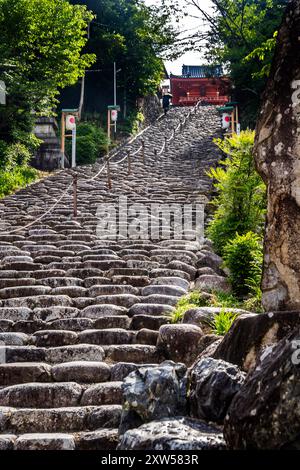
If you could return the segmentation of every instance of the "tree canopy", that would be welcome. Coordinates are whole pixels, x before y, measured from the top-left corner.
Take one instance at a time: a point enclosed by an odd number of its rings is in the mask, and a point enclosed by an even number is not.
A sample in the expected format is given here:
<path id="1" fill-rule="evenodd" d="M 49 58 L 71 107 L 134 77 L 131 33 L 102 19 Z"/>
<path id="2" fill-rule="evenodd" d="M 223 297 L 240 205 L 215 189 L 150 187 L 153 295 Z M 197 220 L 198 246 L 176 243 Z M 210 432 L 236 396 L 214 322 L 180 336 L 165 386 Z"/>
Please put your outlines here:
<path id="1" fill-rule="evenodd" d="M 65 0 L 9 0 L 0 0 L 0 28 L 1 32 L 0 53 L 0 78 L 5 81 L 7 92 L 7 106 L 1 106 L 0 119 L 0 138 L 7 142 L 12 142 L 20 139 L 20 132 L 28 132 L 32 129 L 33 119 L 32 113 L 44 115 L 50 114 L 57 102 L 56 97 L 59 93 L 59 89 L 76 82 L 84 73 L 85 68 L 90 66 L 94 60 L 94 56 L 90 54 L 82 54 L 82 50 L 87 40 L 87 26 L 94 16 L 83 6 L 72 6 Z"/>
<path id="2" fill-rule="evenodd" d="M 117 62 L 120 72 L 118 76 L 119 85 L 125 89 L 127 94 L 133 98 L 155 92 L 161 80 L 163 73 L 163 58 L 176 55 L 175 46 L 177 34 L 172 24 L 169 12 L 162 12 L 156 7 L 149 7 L 141 0 L 69 0 L 73 4 L 79 4 L 86 5 L 96 15 L 90 26 L 90 39 L 86 50 L 97 55 L 97 63 L 94 69 L 101 69 L 104 75 L 111 72 L 113 62 Z"/>

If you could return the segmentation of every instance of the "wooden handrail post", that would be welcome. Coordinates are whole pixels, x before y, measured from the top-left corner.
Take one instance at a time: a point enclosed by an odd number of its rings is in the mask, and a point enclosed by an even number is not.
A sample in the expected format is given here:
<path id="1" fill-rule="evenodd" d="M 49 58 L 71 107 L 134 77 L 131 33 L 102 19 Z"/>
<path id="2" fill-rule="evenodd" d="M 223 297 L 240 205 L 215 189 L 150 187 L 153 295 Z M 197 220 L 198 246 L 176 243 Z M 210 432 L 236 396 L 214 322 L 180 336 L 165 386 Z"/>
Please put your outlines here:
<path id="1" fill-rule="evenodd" d="M 168 141 L 166 136 L 164 137 L 165 143 L 165 152 L 167 152 L 168 146 Z"/>
<path id="2" fill-rule="evenodd" d="M 157 157 L 157 149 L 154 149 L 154 156 Z"/>
<path id="3" fill-rule="evenodd" d="M 145 166 L 145 142 L 146 141 L 142 140 L 142 155 L 143 163 Z"/>
<path id="4" fill-rule="evenodd" d="M 65 148 L 65 114 L 66 113 L 62 112 L 61 121 L 61 168 L 64 169 Z"/>
<path id="5" fill-rule="evenodd" d="M 74 174 L 73 177 L 73 214 L 74 218 L 77 218 L 77 213 L 78 197 L 78 193 L 77 189 L 78 185 L 78 178 L 77 174 Z"/>
<path id="6" fill-rule="evenodd" d="M 131 153 L 129 149 L 127 152 L 128 169 L 128 175 L 132 174 L 131 173 Z"/>
<path id="7" fill-rule="evenodd" d="M 112 184 L 111 180 L 110 167 L 109 159 L 107 156 L 107 180 L 108 188 L 111 189 L 112 189 Z"/>

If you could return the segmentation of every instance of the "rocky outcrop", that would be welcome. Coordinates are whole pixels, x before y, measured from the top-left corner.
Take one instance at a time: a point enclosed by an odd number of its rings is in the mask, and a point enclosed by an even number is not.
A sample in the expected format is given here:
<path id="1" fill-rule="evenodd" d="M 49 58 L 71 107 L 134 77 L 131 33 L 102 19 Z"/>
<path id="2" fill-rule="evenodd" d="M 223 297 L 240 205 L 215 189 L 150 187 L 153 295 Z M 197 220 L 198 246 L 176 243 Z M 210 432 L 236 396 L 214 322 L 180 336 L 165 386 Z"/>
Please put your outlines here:
<path id="1" fill-rule="evenodd" d="M 176 324 L 174 325 L 163 325 L 160 329 L 157 344 L 157 350 L 168 359 L 172 359 L 178 362 L 182 362 L 189 366 L 195 361 L 200 351 L 199 344 L 203 335 L 202 329 L 194 325 L 180 324 Z"/>
<path id="2" fill-rule="evenodd" d="M 183 323 L 192 324 L 202 327 L 209 325 L 213 320 L 215 316 L 225 310 L 221 307 L 198 307 L 187 310 L 184 314 L 183 319 Z M 226 311 L 231 312 L 236 316 L 250 313 L 242 309 L 230 308 L 226 308 Z"/>
<path id="3" fill-rule="evenodd" d="M 176 364 L 171 361 L 167 361 L 156 367 L 150 368 L 142 368 L 130 374 L 125 380 L 123 386 L 123 409 L 119 431 L 121 435 L 129 429 L 140 426 L 143 423 L 163 418 L 186 414 L 186 376 L 187 368 L 182 364 Z"/>
<path id="4" fill-rule="evenodd" d="M 195 284 L 196 289 L 202 290 L 206 292 L 219 291 L 230 293 L 232 290 L 229 280 L 225 277 L 224 276 L 204 274 L 198 277 Z"/>
<path id="5" fill-rule="evenodd" d="M 245 374 L 240 371 L 238 367 L 220 360 L 216 360 L 211 358 L 204 358 L 195 364 L 189 372 L 189 403 L 190 415 L 194 418 L 201 419 L 210 422 L 222 423 L 233 398 L 240 389 L 245 379 Z"/>
<path id="6" fill-rule="evenodd" d="M 232 402 L 226 418 L 224 431 L 226 440 L 230 448 L 237 449 L 265 449 L 300 448 L 300 390 L 299 386 L 300 376 L 300 329 L 293 333 L 268 350 L 255 369 L 247 378 L 243 386 Z"/>
<path id="7" fill-rule="evenodd" d="M 299 128 L 300 96 L 300 69 L 299 52 L 300 6 L 298 0 L 291 0 L 288 4 L 285 16 L 278 35 L 277 46 L 269 81 L 264 95 L 262 108 L 256 130 L 255 157 L 257 168 L 267 185 L 268 191 L 268 201 L 263 280 L 263 304 L 266 311 L 280 310 L 287 311 L 300 309 L 300 254 L 299 250 L 300 228 L 300 183 L 299 160 L 300 153 Z"/>
<path id="8" fill-rule="evenodd" d="M 225 336 L 213 355 L 214 358 L 223 360 L 238 366 L 245 371 L 249 371 L 254 368 L 257 360 L 263 353 L 266 348 L 277 343 L 298 327 L 300 327 L 300 312 L 276 312 L 265 314 L 254 314 L 242 315 L 237 318 L 229 332 Z"/>
<path id="9" fill-rule="evenodd" d="M 221 430 L 200 421 L 187 418 L 175 418 L 156 421 L 146 424 L 134 430 L 127 431 L 124 435 L 118 447 L 118 450 L 186 450 L 224 450 L 226 447 Z"/>

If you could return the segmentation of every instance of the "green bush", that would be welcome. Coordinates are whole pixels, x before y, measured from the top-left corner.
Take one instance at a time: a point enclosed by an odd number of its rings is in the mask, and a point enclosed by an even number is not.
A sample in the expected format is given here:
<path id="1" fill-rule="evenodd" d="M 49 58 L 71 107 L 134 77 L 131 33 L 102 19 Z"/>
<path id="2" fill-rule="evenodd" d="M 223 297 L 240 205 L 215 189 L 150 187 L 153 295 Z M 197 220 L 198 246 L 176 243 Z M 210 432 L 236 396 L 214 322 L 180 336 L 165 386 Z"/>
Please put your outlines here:
<path id="1" fill-rule="evenodd" d="M 236 319 L 238 315 L 232 312 L 224 310 L 221 310 L 219 314 L 215 315 L 214 319 L 210 322 L 210 325 L 212 329 L 213 333 L 219 336 L 224 336 L 230 329 L 232 325 Z"/>
<path id="2" fill-rule="evenodd" d="M 31 158 L 31 154 L 29 150 L 24 144 L 19 143 L 16 143 L 9 145 L 6 150 L 6 169 L 8 170 L 13 168 L 17 166 L 26 166 L 29 162 Z"/>
<path id="3" fill-rule="evenodd" d="M 171 323 L 177 323 L 181 322 L 183 318 L 186 311 L 193 308 L 208 306 L 208 300 L 202 296 L 201 292 L 197 291 L 194 291 L 180 298 L 175 307 L 175 310 L 171 314 Z"/>
<path id="4" fill-rule="evenodd" d="M 211 307 L 215 307 L 236 308 L 241 308 L 241 303 L 239 299 L 237 299 L 235 295 L 222 291 L 213 291 L 212 294 L 209 304 Z"/>
<path id="5" fill-rule="evenodd" d="M 249 232 L 244 235 L 240 235 L 236 234 L 235 238 L 227 243 L 224 248 L 224 264 L 230 271 L 230 278 L 234 292 L 237 296 L 245 296 L 250 294 L 255 289 L 259 288 L 262 273 L 263 251 L 261 238 L 256 234 L 252 232 Z"/>
<path id="6" fill-rule="evenodd" d="M 145 119 L 143 113 L 136 109 L 133 109 L 128 115 L 125 119 L 121 120 L 119 124 L 118 125 L 118 129 L 119 133 L 126 135 L 134 135 L 138 133 Z"/>
<path id="7" fill-rule="evenodd" d="M 261 236 L 264 229 L 266 206 L 266 188 L 261 178 L 256 171 L 252 154 L 254 141 L 254 132 L 248 130 L 243 132 L 238 136 L 227 137 L 223 140 L 219 139 L 215 141 L 218 147 L 225 153 L 226 157 L 219 167 L 210 169 L 208 174 L 215 182 L 215 187 L 217 190 L 217 194 L 212 203 L 216 209 L 212 220 L 208 227 L 207 233 L 208 237 L 212 240 L 216 249 L 219 254 L 223 255 L 224 249 L 227 242 L 235 237 L 236 233 L 241 235 L 251 231 L 256 233 Z"/>
<path id="8" fill-rule="evenodd" d="M 8 145 L 5 141 L 1 140 L 0 141 L 0 171 L 6 168 L 7 164 L 7 153 Z"/>
<path id="9" fill-rule="evenodd" d="M 104 130 L 95 123 L 91 122 L 83 122 L 78 124 L 77 129 L 76 161 L 77 165 L 89 164 L 93 164 L 100 157 L 104 155 L 107 149 L 107 137 Z M 66 146 L 66 152 L 70 158 L 72 149 L 71 139 L 68 139 Z"/>
<path id="10" fill-rule="evenodd" d="M 8 171 L 4 171 L 0 170 L 0 198 L 6 196 L 19 189 L 24 187 L 28 184 L 32 182 L 37 179 L 38 175 L 38 171 L 33 168 L 26 166 L 17 166 Z"/>

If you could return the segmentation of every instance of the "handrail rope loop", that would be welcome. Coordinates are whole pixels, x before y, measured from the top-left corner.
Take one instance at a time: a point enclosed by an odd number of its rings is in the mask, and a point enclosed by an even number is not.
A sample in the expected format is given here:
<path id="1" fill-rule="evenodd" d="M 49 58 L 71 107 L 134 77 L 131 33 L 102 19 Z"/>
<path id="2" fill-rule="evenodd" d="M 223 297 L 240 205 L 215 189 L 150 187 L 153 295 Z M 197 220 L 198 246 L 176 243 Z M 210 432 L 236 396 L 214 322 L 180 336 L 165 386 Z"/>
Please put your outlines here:
<path id="1" fill-rule="evenodd" d="M 2 235 L 9 235 L 24 230 L 29 227 L 33 225 L 37 222 L 41 220 L 48 214 L 53 211 L 53 210 L 59 203 L 64 197 L 68 192 L 73 185 L 73 182 L 72 182 L 52 206 L 43 214 L 30 223 L 22 227 L 20 227 L 16 229 L 9 232 L 6 232 L 0 231 L 1 236 Z"/>

